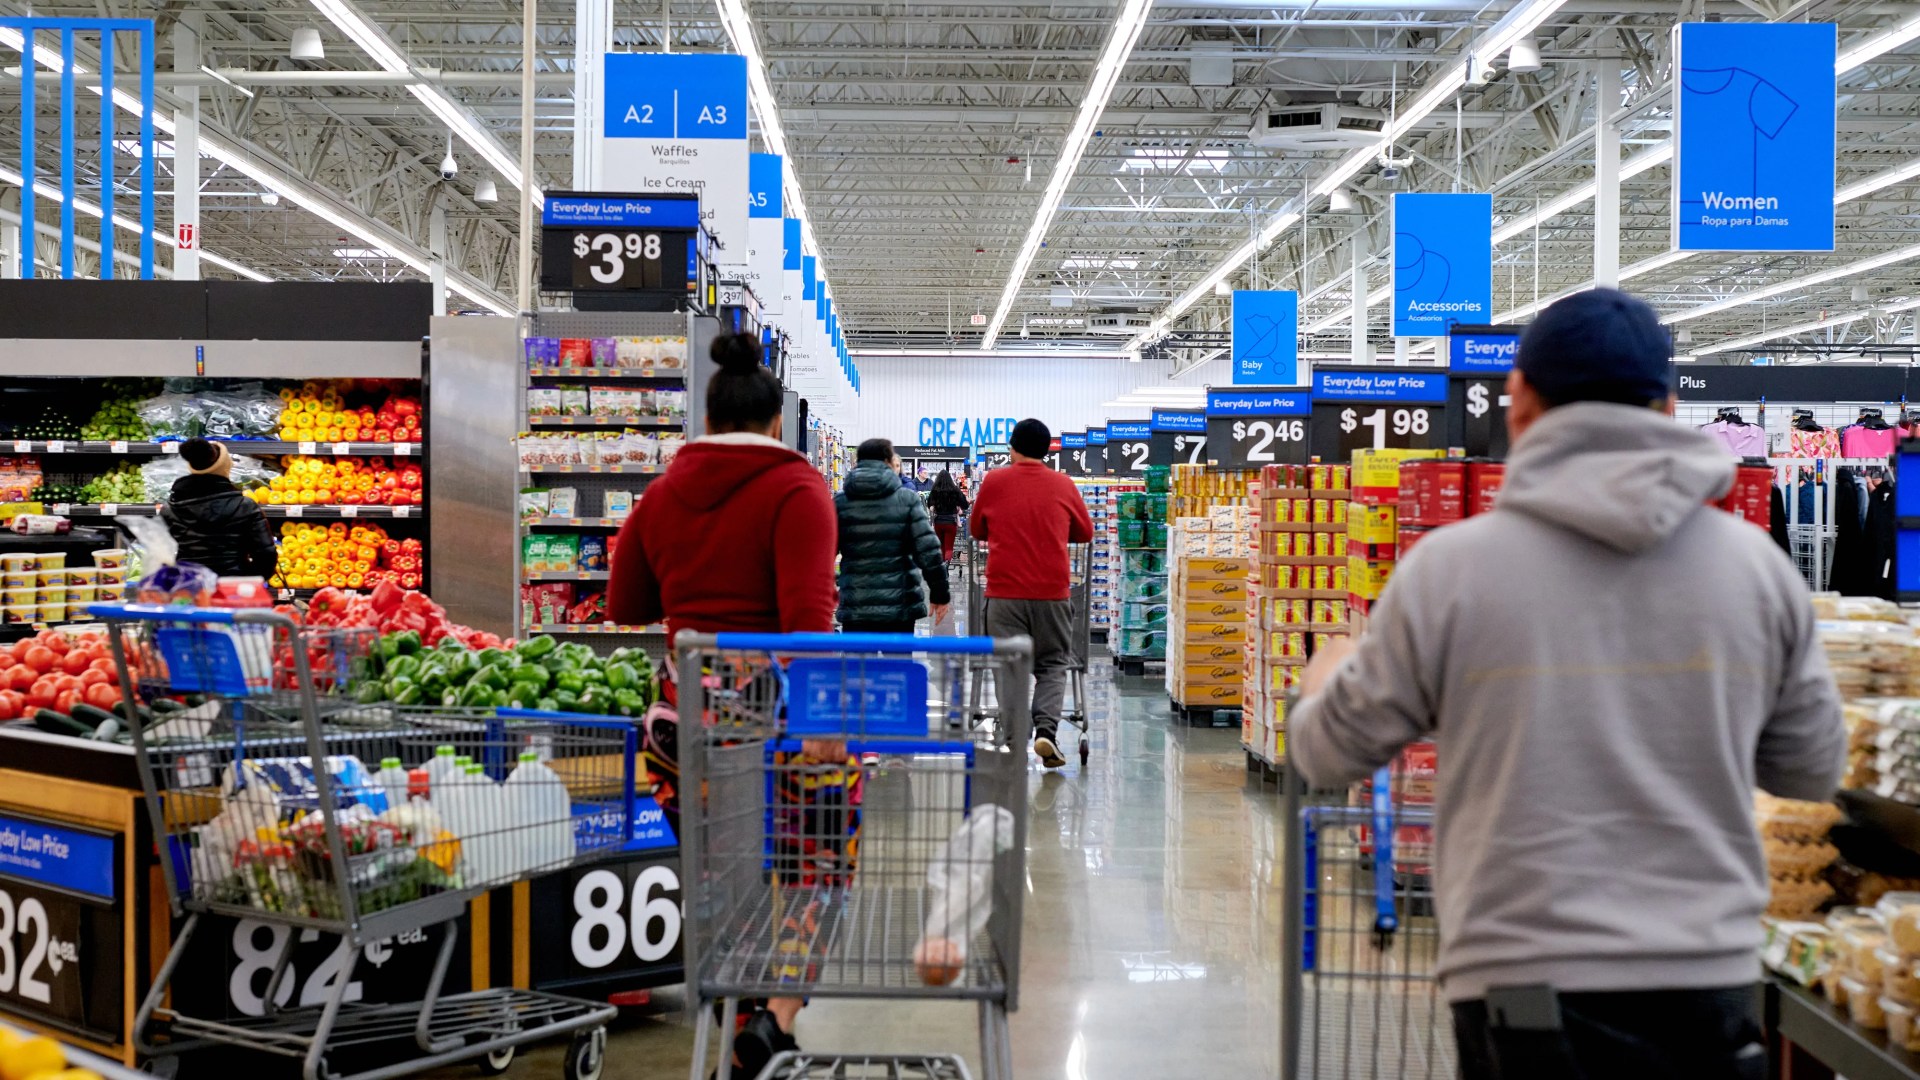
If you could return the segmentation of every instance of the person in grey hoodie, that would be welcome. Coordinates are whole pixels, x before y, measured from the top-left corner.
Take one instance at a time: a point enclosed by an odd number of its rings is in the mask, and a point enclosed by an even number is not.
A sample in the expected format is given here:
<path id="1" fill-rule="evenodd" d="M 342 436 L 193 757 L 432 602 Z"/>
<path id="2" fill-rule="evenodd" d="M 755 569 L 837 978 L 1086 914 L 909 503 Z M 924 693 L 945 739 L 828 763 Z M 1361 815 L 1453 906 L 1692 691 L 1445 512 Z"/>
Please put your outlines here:
<path id="1" fill-rule="evenodd" d="M 1320 651 L 1309 666 L 1287 731 L 1291 764 L 1319 786 L 1360 780 L 1416 740 L 1433 739 L 1439 760 L 1434 859 L 1440 982 L 1450 1004 L 1464 1077 L 1760 1077 L 1767 1068 L 1755 998 L 1769 872 L 1751 817 L 1754 788 L 1809 801 L 1830 798 L 1841 776 L 1846 746 L 1837 691 L 1817 639 L 1807 587 L 1764 530 L 1705 504 L 1729 490 L 1734 463 L 1717 443 L 1672 419 L 1670 339 L 1651 307 L 1619 291 L 1596 289 L 1555 302 L 1524 332 L 1508 384 L 1513 451 L 1495 510 L 1434 532 L 1398 567 L 1359 642 Z"/>

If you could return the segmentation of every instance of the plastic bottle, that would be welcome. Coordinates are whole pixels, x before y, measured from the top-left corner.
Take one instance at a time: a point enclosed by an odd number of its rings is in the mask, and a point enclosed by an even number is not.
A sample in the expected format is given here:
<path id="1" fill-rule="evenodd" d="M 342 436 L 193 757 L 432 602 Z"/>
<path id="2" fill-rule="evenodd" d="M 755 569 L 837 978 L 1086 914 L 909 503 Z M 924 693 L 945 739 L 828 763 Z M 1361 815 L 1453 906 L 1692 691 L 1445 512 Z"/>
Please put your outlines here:
<path id="1" fill-rule="evenodd" d="M 464 886 L 473 887 L 480 883 L 474 875 L 477 862 L 473 837 L 474 831 L 464 772 L 455 773 L 451 769 L 449 755 L 449 769 L 432 783 L 431 806 L 439 813 L 443 827 L 459 842 L 458 867 Z"/>
<path id="2" fill-rule="evenodd" d="M 425 766 L 431 798 L 438 798 L 442 795 L 441 787 L 448 779 L 456 774 L 455 761 L 456 752 L 454 746 L 443 744 L 436 747 L 434 755 Z"/>
<path id="3" fill-rule="evenodd" d="M 538 752 L 530 750 L 521 753 L 518 764 L 506 781 L 508 811 L 516 827 L 514 847 L 517 853 L 514 869 L 516 875 L 558 868 L 572 859 L 575 848 L 570 798 L 560 777 L 539 760 Z"/>
<path id="4" fill-rule="evenodd" d="M 503 804 L 506 797 L 500 786 L 490 779 L 480 764 L 469 764 L 466 769 L 466 784 L 463 789 L 463 796 L 470 804 L 478 865 L 474 872 L 476 882 L 490 886 L 506 879 L 503 871 L 508 860 L 504 848 L 514 834 L 507 832 L 507 807 Z"/>
<path id="5" fill-rule="evenodd" d="M 381 762 L 381 767 L 374 777 L 375 783 L 384 790 L 387 798 L 387 810 L 397 809 L 407 804 L 409 795 L 409 784 L 408 773 L 398 757 L 384 757 Z"/>
<path id="6" fill-rule="evenodd" d="M 976 807 L 950 838 L 942 853 L 931 861 L 927 874 L 929 892 L 928 915 L 914 956 L 918 973 L 929 985 L 945 985 L 963 973 L 970 943 L 985 926 L 992 913 L 994 860 L 997 854 L 1010 850 L 1014 835 L 1014 819 L 1007 809 L 985 802 Z"/>

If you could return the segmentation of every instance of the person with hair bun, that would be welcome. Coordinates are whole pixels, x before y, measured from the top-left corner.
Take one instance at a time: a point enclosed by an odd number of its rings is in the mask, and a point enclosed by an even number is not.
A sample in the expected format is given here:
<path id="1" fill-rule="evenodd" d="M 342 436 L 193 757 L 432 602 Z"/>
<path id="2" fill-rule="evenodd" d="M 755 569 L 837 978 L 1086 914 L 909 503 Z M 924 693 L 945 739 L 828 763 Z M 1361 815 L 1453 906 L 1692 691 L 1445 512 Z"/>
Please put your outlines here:
<path id="1" fill-rule="evenodd" d="M 178 456 L 191 471 L 174 482 L 160 516 L 178 545 L 178 560 L 205 566 L 219 576 L 271 578 L 277 571 L 277 550 L 275 536 L 260 507 L 229 479 L 234 462 L 224 444 L 197 437 L 182 442 Z"/>
<path id="2" fill-rule="evenodd" d="M 759 343 L 750 335 L 723 335 L 709 350 L 716 366 L 705 395 L 706 434 L 690 442 L 646 489 L 615 540 L 608 594 L 609 617 L 618 624 L 666 624 L 670 638 L 681 632 L 832 632 L 835 626 L 837 529 L 836 509 L 822 476 L 803 455 L 781 442 L 783 387 L 763 360 Z M 804 805 L 803 815 L 810 824 L 804 851 L 795 838 L 776 837 L 776 862 L 782 874 L 843 881 L 852 871 L 857 850 L 861 769 L 840 741 L 806 740 L 801 759 L 845 764 L 842 780 L 795 791 L 783 782 L 776 799 Z M 736 1032 L 733 1076 L 756 1077 L 776 1053 L 798 1048 L 791 1032 L 804 1000 L 794 996 L 747 1004 Z M 677 693 L 671 680 L 643 721 L 644 761 L 658 804 L 679 834 Z M 790 917 L 796 924 L 827 915 L 805 910 Z"/>

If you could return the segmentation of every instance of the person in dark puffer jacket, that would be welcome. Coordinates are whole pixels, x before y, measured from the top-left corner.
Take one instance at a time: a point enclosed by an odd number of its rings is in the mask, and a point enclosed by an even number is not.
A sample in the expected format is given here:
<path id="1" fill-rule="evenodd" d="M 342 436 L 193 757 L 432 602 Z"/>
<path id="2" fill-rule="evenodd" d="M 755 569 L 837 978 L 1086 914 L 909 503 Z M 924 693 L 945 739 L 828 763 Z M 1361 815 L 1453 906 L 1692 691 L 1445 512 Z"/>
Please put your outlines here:
<path id="1" fill-rule="evenodd" d="M 936 624 L 944 619 L 952 598 L 941 547 L 920 496 L 902 485 L 891 441 L 871 438 L 858 447 L 855 465 L 835 499 L 840 552 L 838 617 L 844 632 L 912 633 L 918 619 L 928 614 L 928 598 L 921 587 L 924 580 Z"/>
<path id="2" fill-rule="evenodd" d="M 234 462 L 224 444 L 193 437 L 180 445 L 179 457 L 192 471 L 175 482 L 160 515 L 178 545 L 178 561 L 203 565 L 221 577 L 272 577 L 277 571 L 277 542 L 261 508 L 229 479 Z"/>

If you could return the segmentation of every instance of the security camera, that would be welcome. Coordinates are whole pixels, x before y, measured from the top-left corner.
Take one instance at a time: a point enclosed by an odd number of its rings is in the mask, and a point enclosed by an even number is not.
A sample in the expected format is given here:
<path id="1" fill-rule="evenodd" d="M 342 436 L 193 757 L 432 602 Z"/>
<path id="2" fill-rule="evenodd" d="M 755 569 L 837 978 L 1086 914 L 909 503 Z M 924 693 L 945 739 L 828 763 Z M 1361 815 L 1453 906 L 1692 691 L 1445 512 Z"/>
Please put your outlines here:
<path id="1" fill-rule="evenodd" d="M 1393 181 L 1398 179 L 1403 169 L 1411 164 L 1411 158 L 1398 158 L 1394 157 L 1389 146 L 1378 154 L 1376 159 L 1380 167 L 1380 175 L 1383 180 Z"/>
<path id="2" fill-rule="evenodd" d="M 1497 72 L 1491 60 L 1477 56 L 1471 58 L 1469 62 L 1468 81 L 1470 85 L 1483 86 L 1490 84 L 1496 76 Z"/>
<path id="3" fill-rule="evenodd" d="M 1394 181 L 1398 179 L 1400 174 L 1399 168 L 1393 165 L 1384 165 L 1379 174 L 1382 179 L 1386 181 Z"/>
<path id="4" fill-rule="evenodd" d="M 450 148 L 439 166 L 439 174 L 442 181 L 452 182 L 458 174 L 458 164 Z"/>

